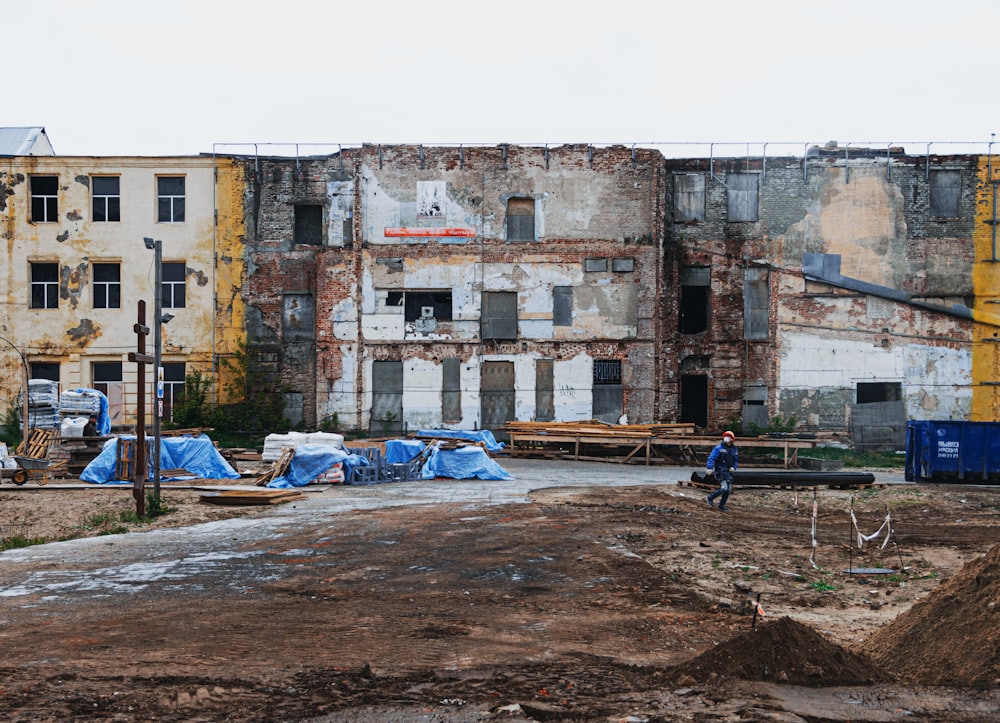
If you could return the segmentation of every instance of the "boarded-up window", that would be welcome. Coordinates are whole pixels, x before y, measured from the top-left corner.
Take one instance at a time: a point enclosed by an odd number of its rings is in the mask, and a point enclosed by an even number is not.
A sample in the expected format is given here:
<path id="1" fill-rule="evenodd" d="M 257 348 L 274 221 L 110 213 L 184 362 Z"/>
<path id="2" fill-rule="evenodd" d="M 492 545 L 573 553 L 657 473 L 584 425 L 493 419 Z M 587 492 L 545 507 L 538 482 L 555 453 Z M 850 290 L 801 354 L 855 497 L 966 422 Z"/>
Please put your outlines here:
<path id="1" fill-rule="evenodd" d="M 572 312 L 573 290 L 571 286 L 555 286 L 553 289 L 553 326 L 572 326 Z"/>
<path id="2" fill-rule="evenodd" d="M 758 218 L 758 174 L 732 173 L 726 177 L 727 195 L 727 221 L 732 222 L 756 222 Z"/>
<path id="3" fill-rule="evenodd" d="M 955 218 L 959 216 L 959 206 L 961 190 L 961 172 L 956 170 L 938 170 L 930 172 L 930 216 L 940 218 Z"/>
<path id="4" fill-rule="evenodd" d="M 537 359 L 536 364 L 535 397 L 535 421 L 551 421 L 555 420 L 554 403 L 554 362 L 550 359 Z"/>
<path id="5" fill-rule="evenodd" d="M 457 358 L 443 358 L 442 363 L 442 422 L 447 423 L 457 423 L 461 421 L 461 360 Z"/>
<path id="6" fill-rule="evenodd" d="M 744 293 L 744 333 L 746 339 L 755 340 L 767 340 L 769 336 L 769 275 L 767 267 L 748 267 L 745 274 Z"/>
<path id="7" fill-rule="evenodd" d="M 683 334 L 693 334 L 705 332 L 708 328 L 709 320 L 710 288 L 710 267 L 688 267 L 681 270 L 680 299 L 678 321 L 678 331 Z"/>
<path id="8" fill-rule="evenodd" d="M 674 184 L 674 222 L 703 222 L 705 218 L 705 175 L 698 173 L 691 173 L 687 174 L 674 174 L 673 178 Z"/>
<path id="9" fill-rule="evenodd" d="M 322 245 L 323 219 L 323 208 L 319 205 L 295 205 L 294 210 L 294 244 Z"/>
<path id="10" fill-rule="evenodd" d="M 403 367 L 401 361 L 374 361 L 372 368 L 372 405 L 370 423 L 370 430 L 380 436 L 386 436 L 400 434 L 403 428 L 403 407 L 402 403 L 403 389 Z"/>
<path id="11" fill-rule="evenodd" d="M 584 272 L 606 272 L 608 268 L 607 258 L 588 258 L 584 260 Z"/>
<path id="12" fill-rule="evenodd" d="M 535 240 L 535 203 L 533 198 L 509 198 L 507 205 L 507 242 L 530 242 Z"/>
<path id="13" fill-rule="evenodd" d="M 285 294 L 283 298 L 283 306 L 282 333 L 284 341 L 307 341 L 315 338 L 315 310 L 313 297 L 309 294 Z"/>
<path id="14" fill-rule="evenodd" d="M 483 292 L 481 327 L 481 337 L 485 340 L 516 340 L 518 328 L 517 307 L 517 294 L 513 292 Z"/>

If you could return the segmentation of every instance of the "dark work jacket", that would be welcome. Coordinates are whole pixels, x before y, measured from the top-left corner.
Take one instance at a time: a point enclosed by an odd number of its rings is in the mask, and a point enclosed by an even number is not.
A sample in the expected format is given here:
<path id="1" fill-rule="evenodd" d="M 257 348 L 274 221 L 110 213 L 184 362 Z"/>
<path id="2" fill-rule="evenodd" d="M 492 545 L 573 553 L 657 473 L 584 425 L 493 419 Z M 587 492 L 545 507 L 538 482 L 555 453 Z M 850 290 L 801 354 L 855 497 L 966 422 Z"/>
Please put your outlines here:
<path id="1" fill-rule="evenodd" d="M 714 447 L 709 456 L 706 463 L 706 468 L 713 470 L 717 478 L 721 480 L 731 480 L 732 476 L 729 470 L 738 468 L 738 451 L 735 445 L 727 446 L 724 442 L 720 442 Z"/>

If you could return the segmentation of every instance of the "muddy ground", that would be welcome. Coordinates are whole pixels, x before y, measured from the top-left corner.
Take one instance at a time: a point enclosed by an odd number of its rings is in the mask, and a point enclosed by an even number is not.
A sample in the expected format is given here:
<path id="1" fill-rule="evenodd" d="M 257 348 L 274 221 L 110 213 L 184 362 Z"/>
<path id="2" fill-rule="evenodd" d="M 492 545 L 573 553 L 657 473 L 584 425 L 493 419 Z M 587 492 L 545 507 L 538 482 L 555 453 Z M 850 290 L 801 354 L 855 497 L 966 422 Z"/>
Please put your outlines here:
<path id="1" fill-rule="evenodd" d="M 948 485 L 895 485 L 872 490 L 737 489 L 729 514 L 708 508 L 702 489 L 666 484 L 646 487 L 537 489 L 528 504 L 485 506 L 438 504 L 349 512 L 323 521 L 307 515 L 285 517 L 279 535 L 233 537 L 224 551 L 255 562 L 214 567 L 189 585 L 164 580 L 121 594 L 63 596 L 23 592 L 0 553 L 0 717 L 9 721 L 520 721 L 993 720 L 1000 711 L 1000 633 L 995 610 L 1000 598 L 1000 498 L 996 489 Z M 0 537 L 92 537 L 136 505 L 127 490 L 13 488 L 0 484 Z M 202 502 L 203 491 L 163 487 L 164 501 L 177 510 L 138 530 L 236 517 L 263 520 L 275 510 L 265 507 L 222 507 Z M 35 573 L 57 577 L 74 555 L 66 548 Z M 851 511 L 864 535 L 876 534 L 889 514 L 893 535 L 880 534 L 859 548 Z M 105 538 L 112 557 L 120 535 Z M 542 485 L 546 461 L 536 461 Z"/>

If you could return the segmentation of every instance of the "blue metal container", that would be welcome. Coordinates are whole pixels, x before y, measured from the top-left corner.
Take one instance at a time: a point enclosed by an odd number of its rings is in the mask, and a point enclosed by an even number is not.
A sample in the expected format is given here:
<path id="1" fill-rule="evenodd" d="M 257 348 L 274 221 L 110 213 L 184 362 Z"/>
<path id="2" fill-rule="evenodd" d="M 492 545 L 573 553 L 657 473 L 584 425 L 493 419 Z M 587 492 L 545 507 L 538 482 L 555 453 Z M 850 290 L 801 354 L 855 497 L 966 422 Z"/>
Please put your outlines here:
<path id="1" fill-rule="evenodd" d="M 910 481 L 961 481 L 969 483 L 1000 482 L 1000 423 L 989 422 L 937 421 L 907 421 L 906 437 L 905 480 Z"/>

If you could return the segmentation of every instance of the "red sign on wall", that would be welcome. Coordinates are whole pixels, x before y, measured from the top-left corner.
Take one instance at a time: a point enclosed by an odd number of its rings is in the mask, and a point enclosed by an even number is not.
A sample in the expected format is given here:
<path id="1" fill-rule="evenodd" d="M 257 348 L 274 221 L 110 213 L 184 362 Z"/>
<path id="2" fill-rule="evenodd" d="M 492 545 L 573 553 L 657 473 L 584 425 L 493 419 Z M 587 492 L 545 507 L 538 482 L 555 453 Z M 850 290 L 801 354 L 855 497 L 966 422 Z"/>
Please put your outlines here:
<path id="1" fill-rule="evenodd" d="M 473 237 L 477 234 L 474 229 L 457 227 L 443 227 L 437 228 L 415 227 L 384 227 L 384 236 L 389 237 Z"/>

